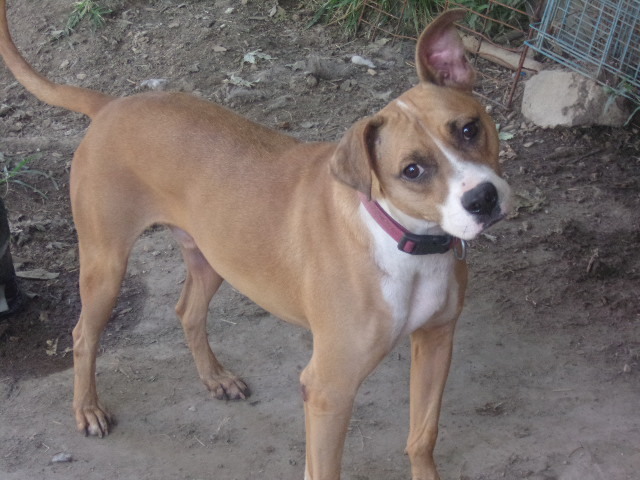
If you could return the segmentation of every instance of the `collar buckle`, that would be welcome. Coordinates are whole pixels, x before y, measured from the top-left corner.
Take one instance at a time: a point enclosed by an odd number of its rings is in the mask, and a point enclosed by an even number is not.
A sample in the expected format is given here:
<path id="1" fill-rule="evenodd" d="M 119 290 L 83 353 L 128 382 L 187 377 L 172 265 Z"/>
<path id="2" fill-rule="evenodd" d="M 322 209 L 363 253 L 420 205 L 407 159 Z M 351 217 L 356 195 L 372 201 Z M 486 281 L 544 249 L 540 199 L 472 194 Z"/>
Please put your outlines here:
<path id="1" fill-rule="evenodd" d="M 398 249 L 406 253 L 413 255 L 440 254 L 448 252 L 454 242 L 454 237 L 447 235 L 419 235 L 408 232 L 405 232 L 398 243 Z"/>

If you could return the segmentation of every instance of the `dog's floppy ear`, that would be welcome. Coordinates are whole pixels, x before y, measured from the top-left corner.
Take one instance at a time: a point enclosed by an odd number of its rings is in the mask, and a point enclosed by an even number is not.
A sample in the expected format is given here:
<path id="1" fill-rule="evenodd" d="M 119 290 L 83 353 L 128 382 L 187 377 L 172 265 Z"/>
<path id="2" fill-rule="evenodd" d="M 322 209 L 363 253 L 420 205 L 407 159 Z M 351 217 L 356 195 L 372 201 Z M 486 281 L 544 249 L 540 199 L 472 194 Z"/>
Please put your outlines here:
<path id="1" fill-rule="evenodd" d="M 463 9 L 455 9 L 446 11 L 433 20 L 422 33 L 418 40 L 416 47 L 416 64 L 417 72 L 421 82 L 427 82 L 471 91 L 475 77 L 475 73 L 465 56 L 465 50 L 461 39 L 456 30 L 454 23 L 464 17 L 466 13 Z"/>
<path id="2" fill-rule="evenodd" d="M 343 136 L 337 146 L 330 163 L 331 172 L 341 182 L 363 193 L 370 200 L 375 158 L 375 144 L 379 129 L 384 122 L 382 117 L 376 116 L 363 119 L 354 124 Z"/>

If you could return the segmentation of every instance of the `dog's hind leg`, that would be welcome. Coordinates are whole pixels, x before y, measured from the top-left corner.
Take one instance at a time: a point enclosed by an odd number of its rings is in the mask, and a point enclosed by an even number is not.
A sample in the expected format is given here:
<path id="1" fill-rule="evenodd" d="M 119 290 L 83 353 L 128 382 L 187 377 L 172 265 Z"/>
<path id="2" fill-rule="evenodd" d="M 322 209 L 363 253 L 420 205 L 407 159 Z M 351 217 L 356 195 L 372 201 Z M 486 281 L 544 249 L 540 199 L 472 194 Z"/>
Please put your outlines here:
<path id="1" fill-rule="evenodd" d="M 109 319 L 117 298 L 126 269 L 128 254 L 135 238 L 126 243 L 113 238 L 91 238 L 81 235 L 79 230 L 80 280 L 80 293 L 82 305 L 79 321 L 73 331 L 74 379 L 74 411 L 78 430 L 90 435 L 102 436 L 108 434 L 112 420 L 98 399 L 96 384 L 96 357 L 101 335 Z"/>
<path id="2" fill-rule="evenodd" d="M 178 228 L 172 227 L 172 232 L 180 244 L 187 271 L 183 290 L 175 310 L 180 317 L 188 345 L 194 358 L 197 370 L 201 380 L 212 393 L 215 398 L 222 399 L 244 399 L 250 395 L 249 389 L 245 383 L 224 368 L 217 359 L 211 349 L 207 337 L 206 324 L 210 300 L 223 282 L 223 278 L 213 269 L 201 252 L 190 235 Z"/>
<path id="3" fill-rule="evenodd" d="M 135 241 L 145 228 L 158 221 L 158 215 L 154 214 L 154 206 L 134 177 L 127 171 L 119 168 L 109 157 L 105 158 L 99 153 L 112 151 L 94 140 L 101 129 L 94 129 L 93 139 L 90 131 L 74 156 L 70 180 L 71 202 L 78 238 L 80 267 L 79 284 L 82 307 L 79 320 L 73 331 L 74 349 L 74 397 L 73 404 L 77 427 L 83 433 L 101 437 L 108 433 L 112 419 L 99 401 L 96 386 L 96 357 L 101 335 L 111 315 L 126 271 L 128 258 Z M 139 208 L 130 208 L 135 204 Z"/>

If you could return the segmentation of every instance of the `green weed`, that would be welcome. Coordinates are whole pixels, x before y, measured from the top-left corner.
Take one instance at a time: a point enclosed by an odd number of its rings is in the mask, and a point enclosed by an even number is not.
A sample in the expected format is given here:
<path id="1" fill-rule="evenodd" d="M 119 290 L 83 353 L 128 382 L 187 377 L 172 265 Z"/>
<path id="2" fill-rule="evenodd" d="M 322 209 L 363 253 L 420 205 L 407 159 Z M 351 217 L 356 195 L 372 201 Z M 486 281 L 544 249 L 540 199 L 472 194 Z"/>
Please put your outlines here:
<path id="1" fill-rule="evenodd" d="M 0 160 L 3 164 L 0 173 L 0 186 L 5 186 L 5 193 L 8 191 L 10 184 L 14 184 L 36 193 L 45 199 L 46 199 L 46 194 L 26 181 L 26 178 L 32 176 L 39 176 L 47 178 L 52 182 L 55 189 L 57 190 L 58 186 L 54 179 L 48 174 L 42 171 L 28 168 L 28 163 L 37 158 L 33 156 L 26 157 L 10 168 L 4 160 L 4 156 L 0 152 Z"/>
<path id="2" fill-rule="evenodd" d="M 88 18 L 91 22 L 94 28 L 102 27 L 105 23 L 105 15 L 112 13 L 112 10 L 104 6 L 100 5 L 100 3 L 92 0 L 82 0 L 74 3 L 72 11 L 67 21 L 64 32 L 64 35 L 70 35 L 80 23 L 83 19 Z"/>
<path id="3" fill-rule="evenodd" d="M 388 28 L 396 32 L 396 26 L 400 27 L 397 33 L 412 35 L 417 35 L 420 31 L 430 20 L 438 8 L 439 4 L 438 0 L 409 0 L 406 5 L 396 0 L 380 0 L 376 2 L 379 10 L 370 7 L 365 9 L 365 0 L 326 0 L 320 6 L 307 26 L 311 26 L 319 22 L 334 23 L 341 25 L 347 33 L 351 35 L 355 34 L 361 17 L 378 28 Z"/>
<path id="4" fill-rule="evenodd" d="M 505 34 L 511 29 L 503 24 L 506 24 L 524 31 L 528 30 L 529 17 L 515 10 L 525 11 L 526 7 L 526 0 L 501 0 L 501 4 L 485 2 L 480 2 L 477 0 L 457 0 L 458 3 L 480 14 L 488 16 L 494 21 L 490 21 L 476 14 L 470 13 L 465 20 L 467 25 L 473 30 L 493 39 Z"/>
<path id="5" fill-rule="evenodd" d="M 389 30 L 400 34 L 417 36 L 435 15 L 444 8 L 445 2 L 441 0 L 410 0 L 406 2 L 394 0 L 379 0 L 375 2 L 379 10 L 370 7 L 365 9 L 365 0 L 325 0 L 320 5 L 308 26 L 321 22 L 340 24 L 347 34 L 352 35 L 356 33 L 361 16 L 377 28 Z M 476 14 L 471 13 L 466 17 L 466 22 L 471 29 L 492 38 L 505 34 L 510 29 L 503 24 L 511 25 L 525 31 L 529 21 L 528 17 L 512 9 L 525 10 L 526 0 L 501 0 L 501 4 L 496 3 L 482 2 L 478 0 L 457 0 L 457 4 L 466 7 L 480 14 L 487 15 L 497 21 L 488 21 Z"/>

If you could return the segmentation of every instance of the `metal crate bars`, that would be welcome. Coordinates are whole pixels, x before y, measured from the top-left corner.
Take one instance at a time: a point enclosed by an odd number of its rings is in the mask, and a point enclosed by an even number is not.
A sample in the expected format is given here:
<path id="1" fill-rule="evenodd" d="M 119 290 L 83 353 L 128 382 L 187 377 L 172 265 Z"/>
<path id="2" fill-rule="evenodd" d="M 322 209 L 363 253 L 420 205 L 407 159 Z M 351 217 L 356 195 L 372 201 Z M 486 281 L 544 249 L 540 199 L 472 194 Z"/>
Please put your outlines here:
<path id="1" fill-rule="evenodd" d="M 530 47 L 555 61 L 610 87 L 618 94 L 640 103 L 640 0 L 548 0 L 541 22 L 531 25 L 536 34 L 527 43 Z"/>

